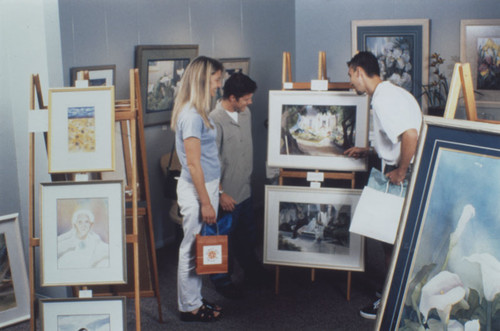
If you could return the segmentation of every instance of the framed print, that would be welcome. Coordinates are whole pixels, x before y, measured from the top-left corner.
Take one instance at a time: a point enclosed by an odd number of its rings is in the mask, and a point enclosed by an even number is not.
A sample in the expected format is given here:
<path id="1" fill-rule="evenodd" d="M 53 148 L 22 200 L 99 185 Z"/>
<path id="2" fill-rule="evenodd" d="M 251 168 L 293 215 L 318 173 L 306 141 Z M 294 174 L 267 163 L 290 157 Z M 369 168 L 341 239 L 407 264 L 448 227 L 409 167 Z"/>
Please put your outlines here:
<path id="1" fill-rule="evenodd" d="M 42 330 L 47 331 L 55 330 L 62 331 L 84 331 L 97 330 L 124 331 L 127 329 L 126 314 L 126 301 L 125 297 L 97 297 L 99 298 L 59 299 L 44 299 L 40 300 L 41 323 Z"/>
<path id="2" fill-rule="evenodd" d="M 60 173 L 106 171 L 113 171 L 115 166 L 114 131 L 115 124 L 114 115 L 114 86 L 109 87 L 71 88 L 49 89 L 49 96 L 48 158 L 49 173 Z"/>
<path id="3" fill-rule="evenodd" d="M 268 264 L 343 270 L 364 271 L 364 241 L 363 237 L 349 232 L 350 222 L 362 190 L 348 189 L 297 187 L 289 186 L 269 186 L 265 186 L 265 200 L 264 263 Z"/>
<path id="4" fill-rule="evenodd" d="M 478 103 L 485 102 L 492 102 L 500 106 L 500 19 L 481 19 L 479 20 L 461 20 L 460 61 L 463 63 L 470 63 L 474 88 L 478 93 L 474 94 Z"/>
<path id="5" fill-rule="evenodd" d="M 140 45 L 135 47 L 135 64 L 139 71 L 141 90 L 143 114 L 145 126 L 166 123 L 170 120 L 173 107 L 174 98 L 181 78 L 188 63 L 198 55 L 198 45 Z"/>
<path id="6" fill-rule="evenodd" d="M 74 67 L 70 68 L 70 80 L 71 86 L 75 86 L 75 81 L 77 80 L 77 76 L 78 72 L 85 71 L 89 71 L 89 87 L 96 86 L 115 86 L 116 69 L 116 65 L 101 65 L 99 66 L 92 66 Z"/>
<path id="7" fill-rule="evenodd" d="M 30 311 L 29 300 L 30 296 L 29 291 L 28 279 L 23 249 L 23 245 L 19 227 L 18 213 L 0 216 L 0 328 L 26 320 L 30 318 Z"/>
<path id="8" fill-rule="evenodd" d="M 396 85 L 403 87 L 415 96 L 422 108 L 424 108 L 426 103 L 422 101 L 423 90 L 422 86 L 428 84 L 429 58 L 429 19 L 406 19 L 402 20 L 352 20 L 352 56 L 358 51 L 371 51 L 378 59 L 381 71 L 381 79 L 390 81 Z"/>
<path id="9" fill-rule="evenodd" d="M 83 182 L 41 183 L 41 280 L 42 286 L 74 285 L 122 284 L 126 282 L 125 237 L 124 191 L 122 181 L 91 181 Z"/>
<path id="10" fill-rule="evenodd" d="M 277 167 L 290 168 L 347 171 L 363 171 L 367 169 L 366 159 L 356 159 L 343 156 L 343 152 L 353 146 L 364 147 L 368 146 L 368 96 L 359 96 L 355 92 L 275 91 L 269 91 L 269 125 L 268 148 L 268 165 Z"/>
<path id="11" fill-rule="evenodd" d="M 498 217 L 500 210 L 500 129 L 498 125 L 460 120 L 451 120 L 429 116 L 425 118 L 415 162 L 415 170 L 412 176 L 396 242 L 393 258 L 377 321 L 377 327 L 381 330 L 420 330 L 426 328 L 433 330 L 498 330 L 500 325 L 500 224 Z"/>
<path id="12" fill-rule="evenodd" d="M 224 72 L 223 81 L 223 85 L 225 80 L 235 73 L 242 73 L 246 75 L 249 75 L 250 58 L 222 58 L 218 60 L 223 64 L 225 73 Z"/>

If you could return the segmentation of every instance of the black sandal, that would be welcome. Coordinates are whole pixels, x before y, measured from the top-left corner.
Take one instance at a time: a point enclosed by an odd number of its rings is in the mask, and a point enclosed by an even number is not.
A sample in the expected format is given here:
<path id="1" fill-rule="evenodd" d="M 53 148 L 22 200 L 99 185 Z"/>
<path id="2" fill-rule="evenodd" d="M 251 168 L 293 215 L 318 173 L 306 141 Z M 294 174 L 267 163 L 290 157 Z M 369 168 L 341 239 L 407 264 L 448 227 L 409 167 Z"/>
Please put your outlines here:
<path id="1" fill-rule="evenodd" d="M 190 322 L 194 321 L 195 322 L 209 322 L 216 321 L 222 317 L 222 312 L 216 311 L 208 307 L 207 305 L 203 304 L 198 310 L 196 314 L 194 314 L 191 312 L 182 312 L 180 313 L 180 317 L 181 321 Z M 218 312 L 217 316 L 213 313 Z"/>
<path id="2" fill-rule="evenodd" d="M 208 307 L 208 308 L 213 310 L 217 312 L 222 312 L 222 307 L 221 307 L 214 303 L 212 303 L 203 298 L 202 301 L 202 303 Z"/>

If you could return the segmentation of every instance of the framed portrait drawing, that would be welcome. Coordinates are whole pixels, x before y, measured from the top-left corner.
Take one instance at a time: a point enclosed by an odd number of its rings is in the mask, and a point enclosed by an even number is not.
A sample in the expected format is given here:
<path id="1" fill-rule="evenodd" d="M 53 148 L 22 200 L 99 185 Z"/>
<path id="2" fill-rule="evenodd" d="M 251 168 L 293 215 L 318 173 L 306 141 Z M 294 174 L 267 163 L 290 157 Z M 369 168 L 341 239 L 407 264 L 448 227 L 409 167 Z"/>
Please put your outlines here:
<path id="1" fill-rule="evenodd" d="M 48 159 L 49 173 L 93 172 L 98 171 L 113 171 L 115 166 L 114 131 L 115 124 L 114 99 L 114 86 L 109 87 L 69 88 L 49 89 L 49 118 L 48 141 Z"/>
<path id="2" fill-rule="evenodd" d="M 23 249 L 23 245 L 19 227 L 18 213 L 0 216 L 0 328 L 26 320 L 30 318 L 29 291 L 28 279 Z"/>
<path id="3" fill-rule="evenodd" d="M 460 120 L 451 120 L 428 116 L 424 121 L 413 173 L 396 241 L 394 253 L 377 321 L 377 327 L 381 330 L 418 330 L 428 328 L 435 330 L 495 330 L 500 326 L 500 223 L 497 218 L 500 213 L 500 129 L 498 125 Z"/>
<path id="4" fill-rule="evenodd" d="M 364 147 L 368 146 L 368 96 L 359 96 L 355 92 L 309 91 L 269 91 L 269 98 L 268 165 L 285 168 L 310 169 L 345 171 L 363 171 L 367 169 L 366 159 L 357 159 L 345 157 L 342 152 L 353 146 Z"/>
<path id="5" fill-rule="evenodd" d="M 414 95 L 423 108 L 426 104 L 422 99 L 423 90 L 422 86 L 428 84 L 429 58 L 429 19 L 404 19 L 400 20 L 353 20 L 351 24 L 352 26 L 352 56 L 358 51 L 371 51 L 378 59 L 381 71 L 381 78 L 404 88 Z"/>
<path id="6" fill-rule="evenodd" d="M 166 123 L 170 120 L 173 107 L 174 98 L 181 78 L 187 65 L 198 55 L 198 45 L 140 45 L 135 47 L 135 66 L 139 69 L 144 125 L 146 126 Z"/>
<path id="7" fill-rule="evenodd" d="M 471 67 L 473 86 L 476 91 L 475 98 L 478 103 L 492 103 L 500 107 L 500 19 L 479 19 L 477 20 L 461 20 L 460 59 L 462 63 L 470 63 Z"/>
<path id="8" fill-rule="evenodd" d="M 127 329 L 126 314 L 126 301 L 125 297 L 108 297 L 69 299 L 44 299 L 40 300 L 41 323 L 41 329 L 45 331 L 56 330 L 60 331 L 87 330 L 98 330 L 123 331 Z"/>
<path id="9" fill-rule="evenodd" d="M 364 237 L 349 232 L 350 222 L 362 190 L 348 189 L 296 187 L 290 186 L 266 186 L 265 195 L 264 263 L 268 264 L 330 269 L 364 271 Z"/>
<path id="10" fill-rule="evenodd" d="M 70 68 L 70 80 L 71 86 L 75 86 L 75 82 L 77 79 L 78 72 L 87 71 L 89 72 L 89 87 L 96 86 L 115 86 L 116 69 L 116 65 L 100 65 L 98 66 L 92 66 L 74 67 Z"/>
<path id="11" fill-rule="evenodd" d="M 78 285 L 120 284 L 126 283 L 125 236 L 124 192 L 122 181 L 91 181 L 87 182 L 65 182 L 41 183 L 41 286 Z"/>

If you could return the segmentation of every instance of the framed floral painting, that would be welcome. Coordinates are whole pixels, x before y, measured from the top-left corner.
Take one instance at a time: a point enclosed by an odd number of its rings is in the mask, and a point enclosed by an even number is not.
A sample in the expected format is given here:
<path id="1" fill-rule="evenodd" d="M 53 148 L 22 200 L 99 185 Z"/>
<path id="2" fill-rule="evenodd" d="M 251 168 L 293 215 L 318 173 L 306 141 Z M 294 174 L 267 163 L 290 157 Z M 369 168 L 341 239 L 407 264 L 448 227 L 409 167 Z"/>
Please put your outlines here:
<path id="1" fill-rule="evenodd" d="M 500 330 L 500 224 L 498 217 L 500 209 L 500 129 L 498 125 L 460 120 L 452 120 L 429 116 L 425 118 L 415 163 L 415 167 L 401 221 L 391 265 L 377 321 L 377 330 Z"/>
<path id="2" fill-rule="evenodd" d="M 399 19 L 397 20 L 353 20 L 351 24 L 352 26 L 352 52 L 353 56 L 357 51 L 369 51 L 373 53 L 379 61 L 381 72 L 381 79 L 388 80 L 412 93 L 419 102 L 422 108 L 426 105 L 422 100 L 422 86 L 428 84 L 429 58 L 429 19 Z"/>

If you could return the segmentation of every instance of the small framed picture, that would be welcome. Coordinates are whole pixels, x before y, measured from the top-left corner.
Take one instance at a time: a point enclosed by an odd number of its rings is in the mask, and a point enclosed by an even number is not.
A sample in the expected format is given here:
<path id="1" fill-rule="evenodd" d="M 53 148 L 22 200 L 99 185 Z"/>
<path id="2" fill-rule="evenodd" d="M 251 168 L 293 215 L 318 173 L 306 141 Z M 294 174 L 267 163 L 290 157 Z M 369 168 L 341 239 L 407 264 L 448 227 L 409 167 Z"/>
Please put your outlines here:
<path id="1" fill-rule="evenodd" d="M 178 85 L 187 66 L 198 54 L 198 45 L 138 45 L 135 50 L 135 64 L 139 71 L 144 121 L 144 126 L 166 123 L 170 120 L 175 96 L 178 89 Z"/>
<path id="2" fill-rule="evenodd" d="M 18 213 L 0 216 L 0 328 L 26 320 L 30 318 L 30 314 L 29 297 L 30 299 L 27 271 L 23 251 L 23 245 L 19 227 Z"/>
<path id="3" fill-rule="evenodd" d="M 75 86 L 75 82 L 77 78 L 78 73 L 84 71 L 88 71 L 89 75 L 89 87 L 96 86 L 115 86 L 116 69 L 116 65 L 100 65 L 98 66 L 92 66 L 74 67 L 70 68 L 70 80 L 71 86 Z"/>
<path id="4" fill-rule="evenodd" d="M 125 239 L 123 185 L 123 181 L 92 181 L 86 182 L 41 183 L 41 213 L 42 217 L 41 232 L 41 286 L 78 285 L 121 284 L 126 283 Z"/>
<path id="5" fill-rule="evenodd" d="M 249 76 L 250 58 L 222 58 L 218 60 L 223 64 L 225 73 L 224 72 L 223 82 L 233 74 L 236 73 L 242 73 Z"/>
<path id="6" fill-rule="evenodd" d="M 114 86 L 109 87 L 71 88 L 49 89 L 49 96 L 48 158 L 49 173 L 61 173 L 107 171 L 113 171 L 115 166 L 114 131 L 115 124 L 114 97 Z"/>
<path id="7" fill-rule="evenodd" d="M 58 299 L 44 299 L 40 300 L 41 326 L 43 331 L 50 331 L 54 330 L 63 331 L 88 331 L 93 330 L 126 331 L 127 327 L 126 316 L 126 301 L 125 297 L 98 297 L 100 298 Z"/>
<path id="8" fill-rule="evenodd" d="M 360 271 L 364 271 L 364 237 L 349 232 L 350 223 L 362 190 L 348 189 L 296 187 L 290 186 L 266 186 L 265 195 L 264 263 L 268 264 L 330 269 Z"/>

